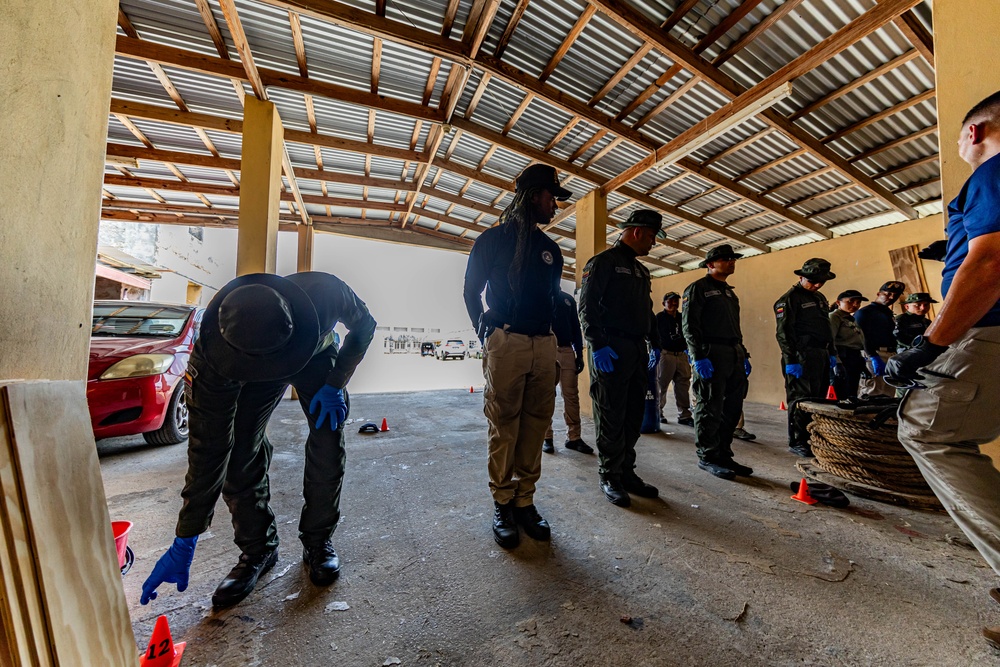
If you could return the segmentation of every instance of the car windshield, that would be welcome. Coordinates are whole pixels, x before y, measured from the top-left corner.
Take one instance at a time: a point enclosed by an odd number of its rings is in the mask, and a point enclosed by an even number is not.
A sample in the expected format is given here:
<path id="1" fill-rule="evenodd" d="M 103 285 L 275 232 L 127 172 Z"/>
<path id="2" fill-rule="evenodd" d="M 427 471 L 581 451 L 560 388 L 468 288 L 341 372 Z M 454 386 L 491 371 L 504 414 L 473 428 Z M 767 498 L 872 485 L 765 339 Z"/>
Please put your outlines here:
<path id="1" fill-rule="evenodd" d="M 193 310 L 188 308 L 137 303 L 136 305 L 110 305 L 94 304 L 91 336 L 172 338 L 180 335 Z"/>
<path id="2" fill-rule="evenodd" d="M 464 342 L 460 340 L 448 340 L 446 345 L 464 345 Z"/>

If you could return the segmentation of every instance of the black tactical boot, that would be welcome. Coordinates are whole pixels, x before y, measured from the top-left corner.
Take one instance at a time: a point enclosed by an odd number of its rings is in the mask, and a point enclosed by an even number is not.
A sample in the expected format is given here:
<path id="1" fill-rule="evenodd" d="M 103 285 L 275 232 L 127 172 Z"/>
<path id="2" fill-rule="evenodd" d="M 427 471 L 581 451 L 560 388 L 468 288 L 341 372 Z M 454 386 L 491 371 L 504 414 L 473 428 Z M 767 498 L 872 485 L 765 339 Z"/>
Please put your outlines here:
<path id="1" fill-rule="evenodd" d="M 218 609 L 234 605 L 248 596 L 254 588 L 260 576 L 272 568 L 277 561 L 278 555 L 277 549 L 265 553 L 256 555 L 241 554 L 238 563 L 218 586 L 212 598 L 213 606 Z"/>
<path id="2" fill-rule="evenodd" d="M 709 472 L 711 474 L 722 479 L 729 480 L 735 479 L 736 473 L 731 469 L 726 466 L 707 461 L 699 460 L 698 467 Z"/>
<path id="3" fill-rule="evenodd" d="M 633 475 L 623 476 L 623 486 L 627 493 L 646 498 L 654 498 L 658 497 L 658 488 L 645 482 L 639 477 L 633 473 Z"/>
<path id="4" fill-rule="evenodd" d="M 310 579 L 316 586 L 327 586 L 333 583 L 339 575 L 340 567 L 339 558 L 330 541 L 328 540 L 320 545 L 304 546 L 303 560 L 308 566 Z"/>
<path id="5" fill-rule="evenodd" d="M 540 541 L 549 541 L 551 533 L 549 524 L 542 518 L 533 504 L 523 507 L 515 507 L 513 511 L 514 517 L 518 525 L 522 527 L 527 535 L 533 539 Z"/>
<path id="6" fill-rule="evenodd" d="M 495 509 L 493 521 L 493 532 L 495 540 L 502 548 L 515 548 L 519 543 L 519 534 L 517 525 L 514 518 L 513 509 L 513 501 L 504 505 L 494 501 Z"/>
<path id="7" fill-rule="evenodd" d="M 631 499 L 620 478 L 616 476 L 600 476 L 600 488 L 610 503 L 620 507 L 629 507 L 631 503 Z"/>
<path id="8" fill-rule="evenodd" d="M 552 438 L 546 438 L 543 440 L 542 451 L 545 453 L 554 453 L 554 443 Z"/>

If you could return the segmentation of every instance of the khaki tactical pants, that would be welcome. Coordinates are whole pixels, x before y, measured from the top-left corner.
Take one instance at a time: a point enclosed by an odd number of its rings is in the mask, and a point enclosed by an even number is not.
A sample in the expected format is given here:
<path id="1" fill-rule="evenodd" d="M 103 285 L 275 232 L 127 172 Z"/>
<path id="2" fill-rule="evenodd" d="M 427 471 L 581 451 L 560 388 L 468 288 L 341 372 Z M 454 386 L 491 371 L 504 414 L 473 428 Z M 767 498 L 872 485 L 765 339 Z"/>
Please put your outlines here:
<path id="1" fill-rule="evenodd" d="M 896 392 L 895 388 L 888 386 L 881 376 L 875 376 L 870 358 L 865 354 L 865 366 L 868 372 L 872 377 L 866 379 L 861 378 L 858 393 L 859 398 L 867 396 L 881 396 L 896 397 Z M 879 349 L 879 355 L 884 362 L 886 362 L 895 355 L 895 351 L 887 351 Z"/>
<path id="2" fill-rule="evenodd" d="M 673 382 L 675 399 L 679 419 L 691 418 L 689 390 L 692 374 L 690 365 L 685 352 L 673 352 L 662 349 L 660 359 L 657 369 L 657 383 L 659 394 L 659 413 L 662 418 L 666 400 L 668 386 Z"/>
<path id="3" fill-rule="evenodd" d="M 924 373 L 926 389 L 910 389 L 900 406 L 898 435 L 901 442 L 913 457 L 929 485 L 950 515 L 993 569 L 1000 573 L 1000 473 L 979 447 L 1000 437 L 1000 412 L 997 408 L 997 397 L 1000 393 L 1000 327 L 972 328 L 926 369 L 955 379 L 941 378 Z"/>
<path id="4" fill-rule="evenodd" d="M 554 335 L 528 336 L 497 329 L 486 340 L 483 362 L 485 379 L 484 412 L 488 421 L 488 456 L 489 486 L 495 501 L 504 505 L 514 500 L 516 508 L 533 504 L 533 495 L 541 470 L 541 446 L 554 411 L 556 376 L 556 344 Z"/>
<path id="5" fill-rule="evenodd" d="M 576 356 L 572 346 L 565 346 L 557 348 L 556 357 L 558 366 L 557 383 L 561 390 L 564 406 L 563 418 L 567 427 L 567 441 L 581 439 L 581 425 L 579 395 L 578 378 L 576 371 Z M 551 440 L 554 436 L 552 421 L 551 419 L 545 437 Z"/>

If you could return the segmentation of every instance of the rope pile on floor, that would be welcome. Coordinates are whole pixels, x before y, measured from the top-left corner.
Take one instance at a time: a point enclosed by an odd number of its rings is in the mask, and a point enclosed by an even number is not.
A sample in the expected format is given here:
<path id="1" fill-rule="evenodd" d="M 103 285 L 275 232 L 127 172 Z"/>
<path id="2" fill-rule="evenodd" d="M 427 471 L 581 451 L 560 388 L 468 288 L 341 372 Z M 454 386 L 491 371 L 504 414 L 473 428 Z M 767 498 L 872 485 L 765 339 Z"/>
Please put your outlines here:
<path id="1" fill-rule="evenodd" d="M 870 416 L 857 415 L 852 411 L 830 406 L 809 404 L 799 406 L 812 414 L 812 420 L 808 427 L 811 447 L 815 456 L 815 465 L 822 470 L 846 479 L 892 492 L 935 498 L 912 458 L 899 442 L 896 435 L 897 422 L 892 418 L 874 428 L 869 425 Z"/>

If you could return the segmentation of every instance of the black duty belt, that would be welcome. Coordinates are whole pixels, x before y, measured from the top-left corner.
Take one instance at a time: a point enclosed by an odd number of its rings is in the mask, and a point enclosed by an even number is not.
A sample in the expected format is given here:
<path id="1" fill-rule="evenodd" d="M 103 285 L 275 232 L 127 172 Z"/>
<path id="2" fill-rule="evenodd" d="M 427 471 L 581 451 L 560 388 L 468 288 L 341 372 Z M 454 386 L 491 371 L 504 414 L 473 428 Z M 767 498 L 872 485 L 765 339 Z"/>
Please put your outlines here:
<path id="1" fill-rule="evenodd" d="M 611 328 L 605 328 L 606 335 L 628 339 L 634 342 L 645 341 L 647 336 L 645 333 L 639 334 L 627 332 L 619 329 Z"/>
<path id="2" fill-rule="evenodd" d="M 740 343 L 740 339 L 735 337 L 704 337 L 704 342 L 710 344 L 727 345 L 734 346 Z"/>
<path id="3" fill-rule="evenodd" d="M 550 336 L 552 332 L 550 323 L 530 322 L 520 322 L 516 324 L 504 324 L 503 328 L 506 332 L 534 337 L 535 336 Z"/>

